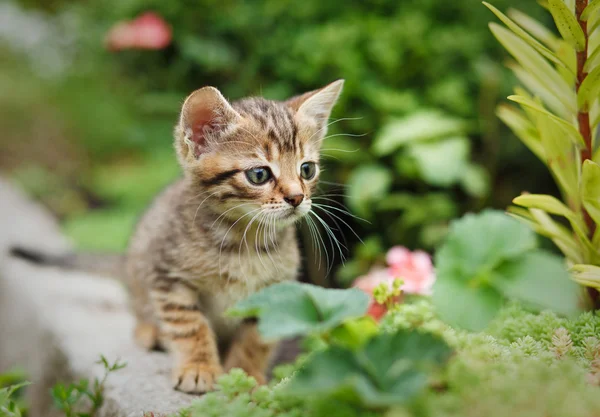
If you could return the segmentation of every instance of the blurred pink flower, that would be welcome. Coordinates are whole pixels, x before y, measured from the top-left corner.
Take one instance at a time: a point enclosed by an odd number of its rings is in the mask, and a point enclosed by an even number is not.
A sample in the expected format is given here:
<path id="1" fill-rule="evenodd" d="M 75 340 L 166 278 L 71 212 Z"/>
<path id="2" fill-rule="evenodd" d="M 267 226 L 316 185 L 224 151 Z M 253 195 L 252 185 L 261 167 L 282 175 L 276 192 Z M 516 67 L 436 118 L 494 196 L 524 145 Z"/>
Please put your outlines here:
<path id="1" fill-rule="evenodd" d="M 109 31 L 106 37 L 105 43 L 107 48 L 112 51 L 117 51 L 127 49 L 162 49 L 166 47 L 171 43 L 172 37 L 172 32 L 171 28 L 161 16 L 153 12 L 147 12 L 130 21 L 121 21 L 115 24 Z"/>
<path id="2" fill-rule="evenodd" d="M 371 299 L 371 303 L 367 312 L 367 314 L 378 320 L 386 313 L 387 309 L 385 305 L 376 302 L 373 296 L 374 289 L 381 283 L 386 283 L 391 289 L 394 279 L 389 274 L 387 269 L 373 269 L 366 275 L 360 277 L 355 280 L 352 286 L 360 289 L 367 293 Z"/>
<path id="3" fill-rule="evenodd" d="M 422 251 L 416 251 L 412 252 L 406 248 L 401 246 L 394 246 L 388 252 L 386 258 L 389 274 L 395 278 L 400 278 L 405 282 L 401 288 L 403 291 L 410 294 L 431 295 L 433 285 L 436 279 L 430 255 Z"/>
<path id="4" fill-rule="evenodd" d="M 371 298 L 371 304 L 367 314 L 378 320 L 386 313 L 387 307 L 376 302 L 373 296 L 373 291 L 379 284 L 384 283 L 391 289 L 393 284 L 396 279 L 403 279 L 402 291 L 409 294 L 430 295 L 435 278 L 433 267 L 430 256 L 426 253 L 422 251 L 417 251 L 413 252 L 401 246 L 395 246 L 390 249 L 386 256 L 388 267 L 384 269 L 380 268 L 371 270 L 368 274 L 357 278 L 354 282 L 352 286 L 360 289 L 367 293 Z M 400 296 L 395 301 L 400 302 Z"/>

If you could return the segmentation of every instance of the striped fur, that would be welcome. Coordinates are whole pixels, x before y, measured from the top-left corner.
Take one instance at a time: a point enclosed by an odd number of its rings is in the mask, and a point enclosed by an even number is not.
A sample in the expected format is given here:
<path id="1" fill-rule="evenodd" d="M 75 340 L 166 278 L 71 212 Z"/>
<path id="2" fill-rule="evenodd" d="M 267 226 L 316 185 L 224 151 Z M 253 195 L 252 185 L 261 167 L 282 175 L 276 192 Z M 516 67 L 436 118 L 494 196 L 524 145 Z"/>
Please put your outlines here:
<path id="1" fill-rule="evenodd" d="M 170 186 L 158 196 L 140 221 L 130 242 L 125 263 L 125 273 L 134 312 L 137 318 L 136 339 L 143 347 L 150 348 L 160 345 L 172 352 L 175 362 L 172 381 L 176 388 L 188 392 L 202 392 L 212 389 L 216 377 L 225 369 L 240 367 L 263 383 L 264 374 L 273 346 L 260 340 L 255 324 L 223 316 L 224 311 L 253 292 L 277 282 L 296 279 L 300 257 L 295 237 L 294 223 L 308 213 L 311 207 L 311 197 L 318 178 L 318 169 L 314 178 L 306 179 L 300 175 L 300 165 L 306 161 L 318 164 L 320 147 L 330 112 L 341 90 L 343 82 L 337 81 L 325 87 L 284 102 L 271 101 L 260 98 L 248 98 L 230 104 L 211 86 L 193 92 L 183 105 L 180 121 L 175 130 L 175 149 L 184 173 L 183 178 Z M 246 170 L 266 166 L 274 177 L 263 185 L 253 185 L 246 176 Z"/>

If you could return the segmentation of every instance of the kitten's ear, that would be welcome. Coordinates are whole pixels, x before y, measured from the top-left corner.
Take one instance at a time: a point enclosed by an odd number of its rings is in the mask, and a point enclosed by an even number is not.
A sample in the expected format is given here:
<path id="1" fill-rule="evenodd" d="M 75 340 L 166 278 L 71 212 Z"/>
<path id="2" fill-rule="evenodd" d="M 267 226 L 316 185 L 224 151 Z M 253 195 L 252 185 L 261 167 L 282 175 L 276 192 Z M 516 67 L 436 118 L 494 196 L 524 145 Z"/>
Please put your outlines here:
<path id="1" fill-rule="evenodd" d="M 221 137 L 234 127 L 241 117 L 232 107 L 219 91 L 213 87 L 204 87 L 193 92 L 185 101 L 182 108 L 179 125 L 180 133 L 177 139 L 180 143 L 176 144 L 181 155 L 184 159 L 190 154 L 197 158 Z"/>
<path id="2" fill-rule="evenodd" d="M 344 80 L 340 79 L 329 84 L 321 89 L 315 90 L 293 98 L 289 99 L 286 103 L 301 117 L 314 122 L 320 129 L 324 127 L 339 96 L 343 88 Z"/>

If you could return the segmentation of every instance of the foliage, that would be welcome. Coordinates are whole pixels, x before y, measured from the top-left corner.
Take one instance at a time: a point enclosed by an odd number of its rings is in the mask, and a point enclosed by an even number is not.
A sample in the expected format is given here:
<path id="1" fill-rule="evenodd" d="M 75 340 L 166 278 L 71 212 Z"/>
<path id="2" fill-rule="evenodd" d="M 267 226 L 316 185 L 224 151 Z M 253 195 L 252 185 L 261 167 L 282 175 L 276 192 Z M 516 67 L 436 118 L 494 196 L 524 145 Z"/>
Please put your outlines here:
<path id="1" fill-rule="evenodd" d="M 515 198 L 512 213 L 529 224 L 539 233 L 550 238 L 574 266 L 573 277 L 583 285 L 600 288 L 600 276 L 597 268 L 600 264 L 600 202 L 600 169 L 596 141 L 600 110 L 598 99 L 600 88 L 600 67 L 596 59 L 599 43 L 595 31 L 600 21 L 600 14 L 595 3 L 582 0 L 567 2 L 552 0 L 547 5 L 561 36 L 556 38 L 538 22 L 522 15 L 507 16 L 491 5 L 485 5 L 508 26 L 508 30 L 494 23 L 489 24 L 491 31 L 517 62 L 509 65 L 525 89 L 518 87 L 509 99 L 519 104 L 520 108 L 502 105 L 498 109 L 498 115 L 514 132 L 547 166 L 560 188 L 564 203 L 549 195 L 529 194 Z M 559 216 L 568 222 L 568 228 L 550 216 Z M 598 307 L 597 291 L 592 299 Z"/>
<path id="2" fill-rule="evenodd" d="M 312 285 L 295 282 L 286 282 L 273 285 L 251 295 L 228 311 L 229 315 L 241 317 L 259 317 L 259 330 L 263 337 L 269 340 L 308 334 L 323 333 L 333 329 L 349 318 L 355 318 L 364 315 L 369 303 L 368 296 L 358 289 L 344 290 L 326 289 Z"/>
<path id="3" fill-rule="evenodd" d="M 484 332 L 476 333 L 453 329 L 438 318 L 431 302 L 424 299 L 412 304 L 399 304 L 382 321 L 378 332 L 389 335 L 396 332 L 421 331 L 442 337 L 456 352 L 449 361 L 444 372 L 438 375 L 432 384 L 411 402 L 399 406 L 374 409 L 366 408 L 322 391 L 300 398 L 291 395 L 289 389 L 295 375 L 273 383 L 267 387 L 255 387 L 256 382 L 237 369 L 219 379 L 220 389 L 196 401 L 185 411 L 187 416 L 286 417 L 311 415 L 317 417 L 333 415 L 354 417 L 395 416 L 480 416 L 499 417 L 510 415 L 564 417 L 593 417 L 600 406 L 600 386 L 585 383 L 593 380 L 592 376 L 600 371 L 593 363 L 600 355 L 598 336 L 600 316 L 589 312 L 572 319 L 562 318 L 550 312 L 532 313 L 517 304 L 512 304 L 503 309 Z M 295 366 L 302 369 L 304 359 Z"/>
<path id="4" fill-rule="evenodd" d="M 125 367 L 126 363 L 121 363 L 117 360 L 111 365 L 103 355 L 100 359 L 97 363 L 102 365 L 104 369 L 104 375 L 102 379 L 95 379 L 92 384 L 86 379 L 66 385 L 62 383 L 54 385 L 51 392 L 55 407 L 59 410 L 64 413 L 65 417 L 94 417 L 102 405 L 104 400 L 103 392 L 106 380 L 111 373 L 119 370 Z"/>
<path id="5" fill-rule="evenodd" d="M 21 417 L 26 415 L 26 406 L 21 396 L 21 389 L 29 385 L 29 382 L 24 381 L 25 378 L 23 372 L 16 370 L 0 374 L 0 416 L 5 417 Z"/>
<path id="6" fill-rule="evenodd" d="M 435 255 L 437 280 L 434 286 L 433 301 L 443 320 L 450 324 L 473 330 L 482 330 L 500 309 L 505 299 L 517 299 L 537 309 L 551 308 L 560 313 L 569 315 L 578 312 L 578 290 L 576 284 L 571 281 L 561 259 L 547 252 L 538 249 L 534 233 L 528 227 L 500 212 L 488 210 L 476 215 L 469 214 L 453 222 L 446 240 Z"/>
<path id="7" fill-rule="evenodd" d="M 64 218 L 67 231 L 82 247 L 100 249 L 122 249 L 135 218 L 150 198 L 137 188 L 157 191 L 178 173 L 171 147 L 171 131 L 183 96 L 203 84 L 217 85 L 231 99 L 254 94 L 280 99 L 320 86 L 335 78 L 346 78 L 346 87 L 324 145 L 324 181 L 352 185 L 347 203 L 359 216 L 368 218 L 371 224 L 351 223 L 361 237 L 374 237 L 386 248 L 401 243 L 409 247 L 434 247 L 443 238 L 449 220 L 488 201 L 503 207 L 510 192 L 544 180 L 537 165 L 499 130 L 492 109 L 499 93 L 507 90 L 508 82 L 496 63 L 502 52 L 482 23 L 486 10 L 469 0 L 446 2 L 431 0 L 356 2 L 343 6 L 312 0 L 302 2 L 265 0 L 251 3 L 233 0 L 225 2 L 180 0 L 168 2 L 142 0 L 71 2 L 26 0 L 27 7 L 36 5 L 55 14 L 37 16 L 50 28 L 37 49 L 24 51 L 10 44 L 10 61 L 16 68 L 5 70 L 3 109 L 11 109 L 17 127 L 11 135 L 3 135 L 1 151 L 24 170 L 32 164 L 43 163 L 48 173 L 59 177 L 54 188 L 40 196 Z M 102 45 L 105 34 L 117 22 L 131 19 L 148 10 L 153 10 L 173 25 L 173 44 L 164 50 L 107 52 Z M 136 207 L 97 190 L 119 185 L 122 174 L 128 176 L 137 167 L 135 186 L 128 188 Z M 375 260 L 352 248 L 354 270 L 345 275 L 364 274 Z M 361 190 L 359 181 L 366 165 L 379 181 Z M 516 5 L 536 14 L 534 5 L 513 0 L 499 0 L 499 8 Z M 64 60 L 60 72 L 40 71 L 50 67 L 52 55 Z M 41 138 L 21 146 L 18 138 Z M 51 159 L 61 153 L 69 156 L 65 162 Z M 323 184 L 325 195 L 339 192 Z M 356 239 L 346 232 L 349 249 Z M 55 132 L 52 140 L 47 140 L 47 131 Z M 60 151 L 48 152 L 49 143 Z M 43 135 L 33 129 L 41 124 Z M 329 196 L 342 203 L 340 196 Z"/>

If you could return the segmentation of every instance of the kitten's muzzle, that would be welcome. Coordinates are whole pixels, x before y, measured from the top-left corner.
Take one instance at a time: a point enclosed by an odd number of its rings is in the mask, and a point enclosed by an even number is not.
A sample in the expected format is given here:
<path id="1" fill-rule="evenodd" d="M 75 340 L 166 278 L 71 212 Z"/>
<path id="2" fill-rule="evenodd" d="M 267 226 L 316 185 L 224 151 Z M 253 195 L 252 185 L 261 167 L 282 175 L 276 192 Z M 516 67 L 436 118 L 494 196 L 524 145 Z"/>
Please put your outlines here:
<path id="1" fill-rule="evenodd" d="M 296 195 L 292 195 L 284 197 L 284 199 L 286 202 L 294 207 L 298 207 L 302 202 L 304 199 L 304 194 L 294 194 Z"/>

